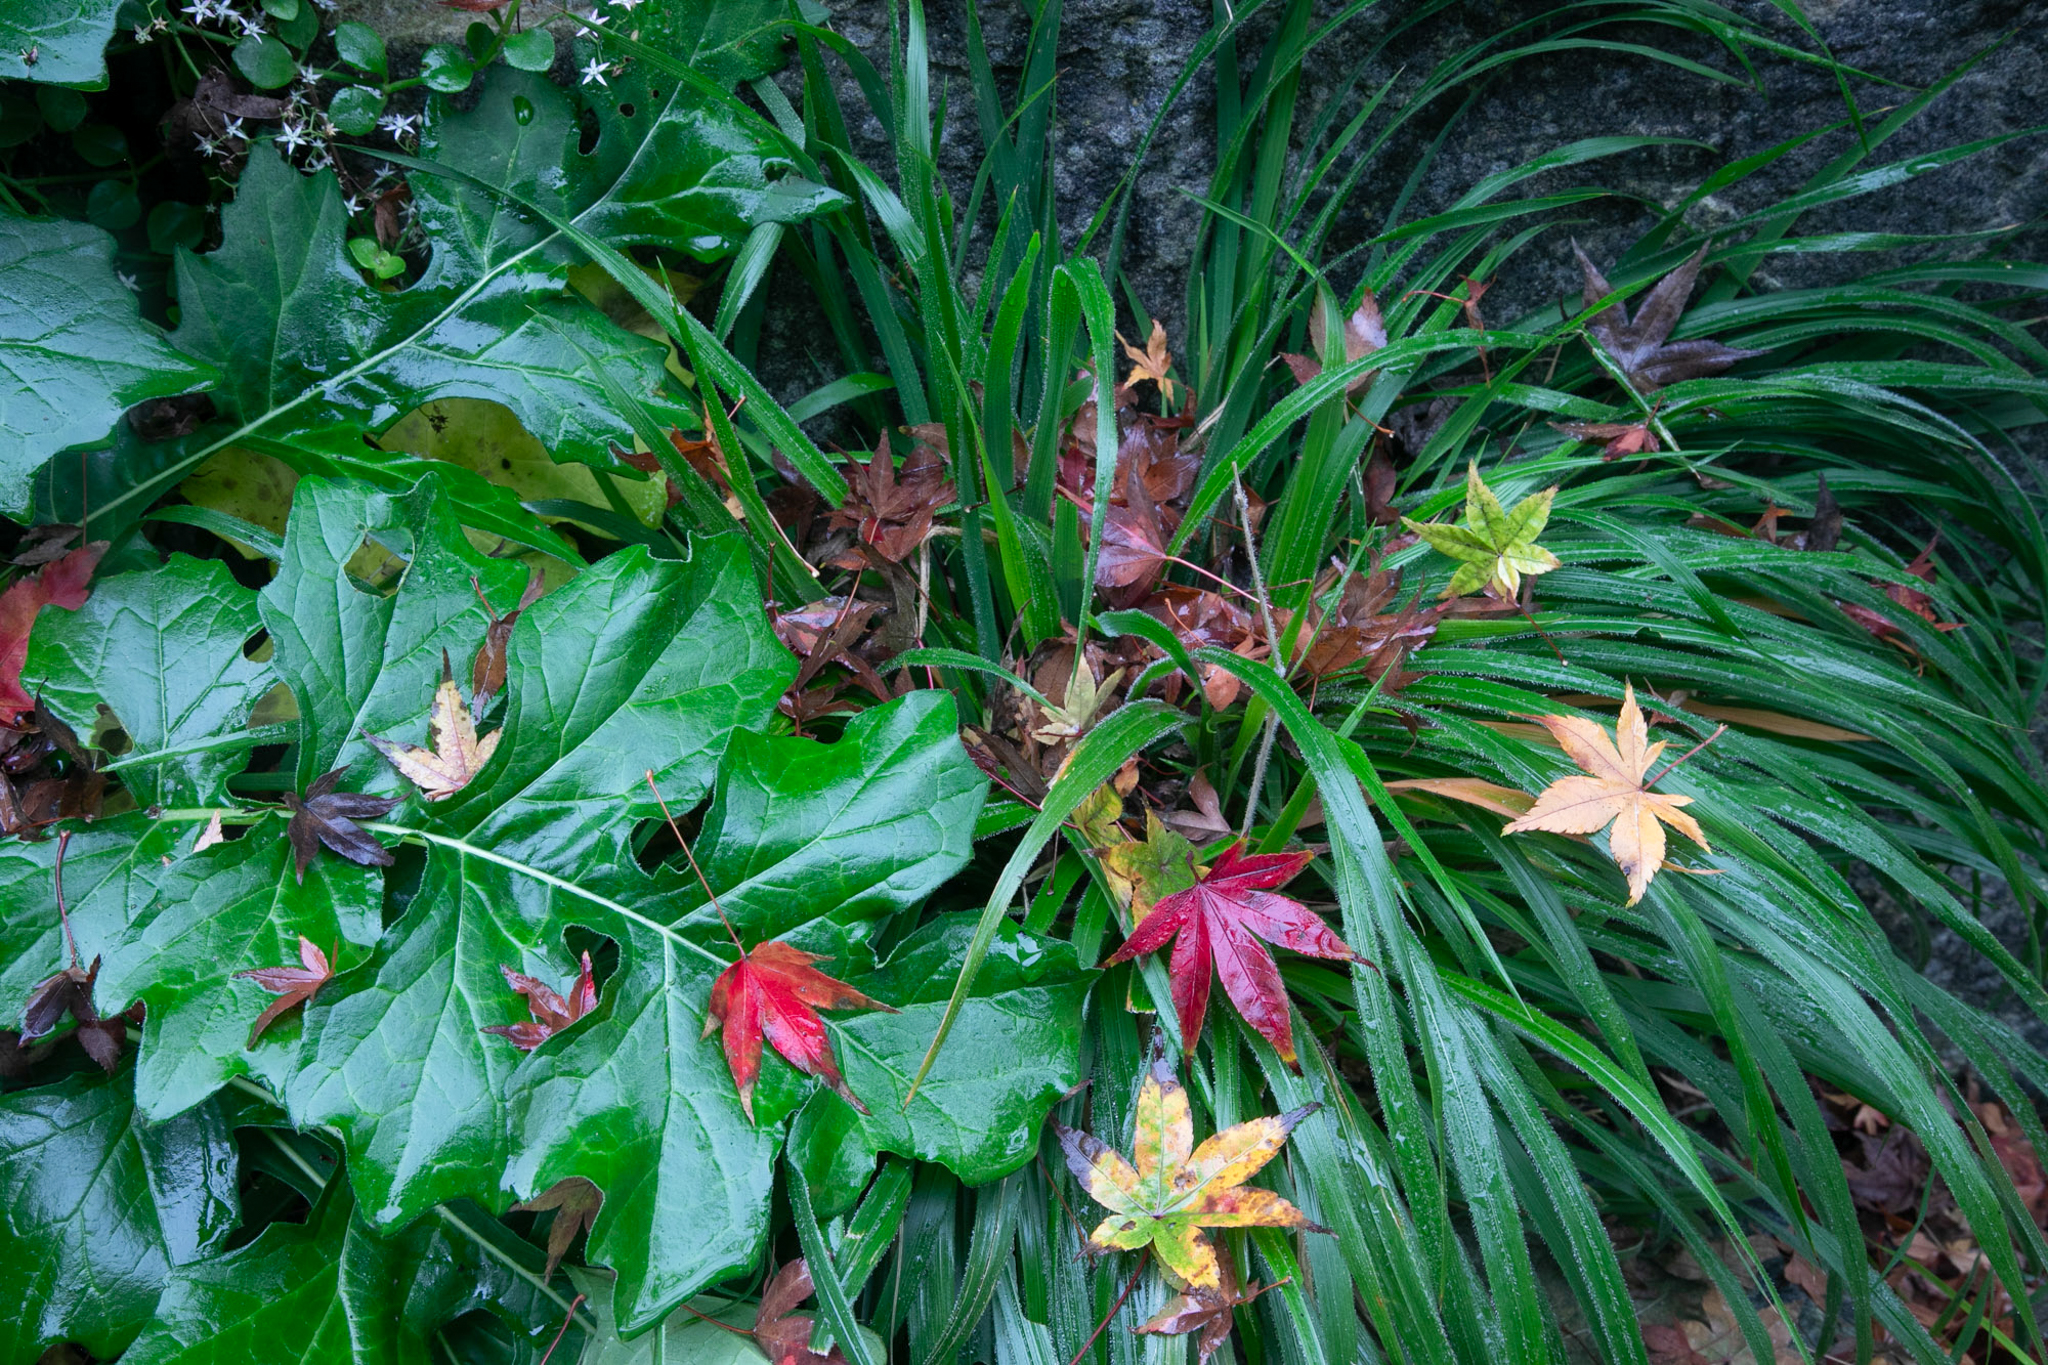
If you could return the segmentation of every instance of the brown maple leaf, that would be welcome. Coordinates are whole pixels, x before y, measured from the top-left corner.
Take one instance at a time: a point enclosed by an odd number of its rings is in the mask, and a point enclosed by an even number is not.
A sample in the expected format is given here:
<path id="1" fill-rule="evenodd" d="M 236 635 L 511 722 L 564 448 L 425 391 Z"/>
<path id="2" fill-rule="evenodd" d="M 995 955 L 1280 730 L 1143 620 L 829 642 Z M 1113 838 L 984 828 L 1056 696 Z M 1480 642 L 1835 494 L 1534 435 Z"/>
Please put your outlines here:
<path id="1" fill-rule="evenodd" d="M 817 970 L 813 964 L 825 959 L 777 940 L 758 944 L 718 976 L 713 984 L 702 1036 L 722 1030 L 724 1051 L 745 1113 L 752 1120 L 752 1094 L 759 1074 L 763 1037 L 797 1070 L 820 1079 L 862 1114 L 869 1112 L 842 1076 L 818 1010 L 870 1009 L 893 1013 L 898 1011 Z"/>
<path id="2" fill-rule="evenodd" d="M 1657 453 L 1661 448 L 1652 428 L 1650 420 L 1646 418 L 1634 423 L 1572 422 L 1548 424 L 1554 429 L 1576 440 L 1603 445 L 1603 459 L 1612 460 L 1632 455 Z"/>
<path id="3" fill-rule="evenodd" d="M 1314 609 L 1297 645 L 1297 667 L 1313 678 L 1323 678 L 1357 667 L 1368 680 L 1383 680 L 1382 695 L 1392 695 L 1416 676 L 1401 669 L 1409 653 L 1430 641 L 1448 610 L 1445 602 L 1422 606 L 1419 593 L 1403 607 L 1398 605 L 1401 582 L 1400 570 L 1374 569 L 1366 574 L 1351 573 L 1335 606 L 1326 614 Z M 1291 613 L 1276 613 L 1277 627 L 1285 640 Z"/>
<path id="4" fill-rule="evenodd" d="M 1388 345 L 1388 336 L 1375 295 L 1369 288 L 1364 291 L 1361 303 L 1344 322 L 1343 347 L 1345 362 L 1354 363 Z M 1283 358 L 1299 383 L 1306 384 L 1322 373 L 1321 357 L 1327 349 L 1328 331 L 1322 306 L 1311 307 L 1308 331 L 1311 354 L 1283 353 Z M 1345 395 L 1353 399 L 1368 387 L 1378 372 L 1366 372 L 1345 385 Z"/>
<path id="5" fill-rule="evenodd" d="M 1117 392 L 1120 398 L 1139 383 L 1150 381 L 1157 385 L 1164 408 L 1171 409 L 1174 405 L 1174 382 L 1168 375 L 1172 362 L 1163 325 L 1155 318 L 1144 350 L 1139 350 L 1118 332 L 1117 339 L 1122 345 L 1126 356 L 1132 363 L 1132 368 Z"/>
<path id="6" fill-rule="evenodd" d="M 1133 1329 L 1135 1333 L 1174 1336 L 1197 1333 L 1197 1365 L 1205 1365 L 1232 1333 L 1235 1309 L 1253 1302 L 1264 1293 L 1288 1282 L 1283 1280 L 1265 1286 L 1255 1282 L 1246 1290 L 1240 1288 L 1230 1257 L 1218 1257 L 1219 1284 L 1216 1288 L 1189 1287 L 1167 1301 L 1158 1313 Z"/>
<path id="7" fill-rule="evenodd" d="M 1145 497 L 1160 507 L 1179 504 L 1191 494 L 1200 472 L 1201 460 L 1199 451 L 1182 447 L 1179 428 L 1142 413 L 1119 438 L 1116 496 L 1128 500 L 1127 485 L 1134 480 L 1142 483 Z"/>
<path id="8" fill-rule="evenodd" d="M 290 792 L 283 793 L 283 803 L 292 813 L 286 832 L 294 853 L 296 879 L 302 883 L 304 871 L 323 844 L 340 856 L 365 866 L 390 866 L 395 861 L 392 854 L 356 824 L 356 820 L 381 818 L 397 805 L 400 799 L 334 791 L 346 767 L 332 770 L 313 781 L 303 796 Z"/>
<path id="9" fill-rule="evenodd" d="M 1761 350 L 1733 348 L 1711 340 L 1667 341 L 1681 316 L 1708 249 L 1704 242 L 1698 251 L 1650 290 L 1631 318 L 1620 301 L 1613 302 L 1589 319 L 1586 329 L 1622 370 L 1631 387 L 1644 396 L 1676 382 L 1720 374 L 1741 360 L 1766 353 Z M 1573 247 L 1584 276 L 1584 307 L 1592 308 L 1615 290 L 1574 240 Z"/>
<path id="10" fill-rule="evenodd" d="M 1696 821 L 1681 809 L 1692 802 L 1692 797 L 1651 792 L 1645 778 L 1666 747 L 1666 742 L 1647 743 L 1648 730 L 1630 685 L 1626 684 L 1614 740 L 1594 720 L 1560 715 L 1536 716 L 1584 773 L 1559 778 L 1543 791 L 1530 811 L 1503 828 L 1504 835 L 1532 830 L 1586 836 L 1611 825 L 1608 850 L 1629 883 L 1628 905 L 1637 904 L 1653 876 L 1665 863 L 1667 823 L 1707 851 L 1710 846 Z"/>
<path id="11" fill-rule="evenodd" d="M 1103 589 L 1109 605 L 1119 609 L 1133 606 L 1146 596 L 1166 566 L 1168 534 L 1141 478 L 1127 481 L 1126 502 L 1112 505 L 1103 521 L 1103 540 L 1097 560 L 1096 585 Z"/>
<path id="12" fill-rule="evenodd" d="M 929 536 L 936 511 L 956 499 L 956 488 L 946 476 L 943 458 L 928 445 L 915 445 L 898 472 L 885 433 L 867 464 L 849 458 L 847 468 L 849 491 L 845 502 L 831 514 L 833 527 L 854 527 L 858 541 L 891 562 L 902 562 Z"/>
<path id="13" fill-rule="evenodd" d="M 245 1048 L 252 1051 L 260 1037 L 270 1024 L 287 1012 L 312 1000 L 334 974 L 330 957 L 301 933 L 299 937 L 300 967 L 283 966 L 236 971 L 235 976 L 252 978 L 260 987 L 279 996 L 262 1011 L 252 1025 Z"/>
<path id="14" fill-rule="evenodd" d="M 581 955 L 580 971 L 566 998 L 537 978 L 516 971 L 508 965 L 501 965 L 501 971 L 510 989 L 526 998 L 531 1019 L 507 1025 L 485 1026 L 481 1031 L 505 1037 L 522 1051 L 532 1052 L 555 1033 L 574 1023 L 595 1007 L 598 997 L 590 955 L 586 952 Z"/>
<path id="15" fill-rule="evenodd" d="M 597 1186 L 584 1177 L 566 1177 L 535 1197 L 512 1206 L 515 1211 L 536 1213 L 553 1210 L 548 1237 L 548 1257 L 544 1272 L 544 1283 L 549 1280 L 579 1235 L 591 1228 L 601 1208 L 604 1196 Z"/>
<path id="16" fill-rule="evenodd" d="M 473 588 L 491 618 L 484 641 L 476 653 L 472 667 L 471 720 L 480 723 L 492 698 L 504 687 L 507 674 L 509 640 L 519 615 L 541 597 L 543 589 L 543 577 L 537 569 L 532 571 L 515 609 L 500 617 L 484 593 L 479 579 L 472 575 Z"/>
<path id="17" fill-rule="evenodd" d="M 101 1018 L 93 1002 L 94 985 L 102 960 L 96 956 L 88 970 L 79 967 L 74 946 L 72 965 L 40 982 L 31 992 L 24 1014 L 17 1046 L 26 1047 L 55 1031 L 67 1013 L 76 1021 L 75 1039 L 93 1060 L 109 1073 L 116 1069 L 126 1033 L 123 1017 Z"/>
<path id="18" fill-rule="evenodd" d="M 431 801 L 442 801 L 464 789 L 489 761 L 504 731 L 498 729 L 479 739 L 471 711 L 463 702 L 445 649 L 443 676 L 431 705 L 428 721 L 432 749 L 394 742 L 364 731 L 364 738 Z"/>
<path id="19" fill-rule="evenodd" d="M 759 1302 L 751 1335 L 773 1365 L 846 1365 L 845 1358 L 836 1344 L 826 1353 L 818 1353 L 809 1348 L 815 1324 L 812 1316 L 795 1314 L 794 1310 L 814 1293 L 815 1287 L 805 1259 L 799 1258 L 785 1265 L 768 1283 Z"/>

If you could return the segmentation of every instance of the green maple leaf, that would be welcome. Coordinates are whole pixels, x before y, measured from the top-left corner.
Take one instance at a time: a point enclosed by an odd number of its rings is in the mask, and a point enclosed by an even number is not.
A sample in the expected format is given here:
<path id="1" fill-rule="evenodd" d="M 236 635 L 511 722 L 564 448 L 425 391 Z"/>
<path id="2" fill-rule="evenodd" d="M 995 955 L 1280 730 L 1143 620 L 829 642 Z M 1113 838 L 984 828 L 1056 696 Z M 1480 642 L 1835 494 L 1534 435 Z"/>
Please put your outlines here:
<path id="1" fill-rule="evenodd" d="M 1446 599 L 1489 588 L 1505 602 L 1517 600 L 1523 576 L 1536 576 L 1561 566 L 1555 555 L 1535 542 L 1546 525 L 1557 490 L 1555 486 L 1527 496 L 1508 511 L 1478 475 L 1476 461 L 1469 464 L 1464 520 L 1461 524 L 1423 523 L 1404 517 L 1402 523 L 1440 553 L 1460 562 L 1443 595 Z"/>

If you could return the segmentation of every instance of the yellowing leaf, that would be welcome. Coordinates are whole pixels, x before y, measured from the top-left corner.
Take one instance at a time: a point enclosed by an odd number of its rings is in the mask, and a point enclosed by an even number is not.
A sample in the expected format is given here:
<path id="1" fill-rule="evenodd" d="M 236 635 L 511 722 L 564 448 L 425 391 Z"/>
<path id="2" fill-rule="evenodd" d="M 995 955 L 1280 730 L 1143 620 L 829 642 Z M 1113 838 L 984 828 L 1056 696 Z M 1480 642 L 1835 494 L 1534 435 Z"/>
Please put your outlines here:
<path id="1" fill-rule="evenodd" d="M 1402 523 L 1440 553 L 1461 563 L 1446 588 L 1444 597 L 1462 596 L 1486 587 L 1505 602 L 1518 598 L 1522 576 L 1535 576 L 1560 567 L 1560 560 L 1535 542 L 1546 525 L 1557 490 L 1555 486 L 1523 498 L 1510 512 L 1479 477 L 1476 462 L 1469 463 L 1464 522 L 1457 525 L 1418 522 L 1404 517 Z"/>
<path id="2" fill-rule="evenodd" d="M 1143 840 L 1124 839 L 1099 846 L 1102 869 L 1120 905 L 1130 910 L 1132 925 L 1142 921 L 1160 899 L 1190 889 L 1197 881 L 1193 847 L 1184 837 L 1163 825 L 1156 814 L 1147 809 L 1147 837 Z"/>
<path id="3" fill-rule="evenodd" d="M 1666 747 L 1665 742 L 1647 743 L 1647 728 L 1631 687 L 1627 686 L 1613 741 L 1599 724 L 1582 718 L 1557 715 L 1537 717 L 1585 774 L 1562 777 L 1543 791 L 1528 814 L 1505 826 L 1504 834 L 1535 830 L 1576 835 L 1590 834 L 1609 826 L 1609 852 L 1628 880 L 1630 906 L 1636 903 L 1665 860 L 1666 838 L 1663 826 L 1667 824 L 1706 849 L 1709 843 L 1695 820 L 1680 809 L 1693 798 L 1649 792 L 1643 779 Z"/>
<path id="4" fill-rule="evenodd" d="M 463 789 L 489 761 L 502 734 L 501 729 L 479 739 L 469 710 L 452 675 L 452 666 L 444 650 L 444 677 L 437 689 L 429 715 L 432 750 L 398 743 L 365 732 L 365 738 L 431 801 L 443 800 Z"/>
<path id="5" fill-rule="evenodd" d="M 1174 382 L 1166 375 L 1172 363 L 1163 326 L 1155 317 L 1145 350 L 1140 351 L 1119 333 L 1118 339 L 1133 367 L 1121 388 L 1127 390 L 1141 382 L 1151 380 L 1157 385 L 1165 408 L 1170 411 L 1174 402 Z"/>
<path id="6" fill-rule="evenodd" d="M 568 500 L 603 508 L 611 505 L 598 479 L 609 479 L 640 522 L 657 526 L 667 503 L 664 482 L 639 476 L 600 474 L 581 464 L 557 463 L 547 448 L 524 428 L 511 409 L 484 399 L 450 398 L 432 401 L 396 422 L 377 442 L 384 450 L 405 452 L 469 468 L 491 482 L 512 489 L 521 501 Z"/>
<path id="7" fill-rule="evenodd" d="M 1223 1280 L 1215 1251 L 1202 1229 L 1209 1227 L 1288 1227 L 1327 1232 L 1278 1194 L 1242 1184 L 1277 1154 L 1294 1126 L 1320 1106 L 1311 1104 L 1282 1115 L 1257 1118 L 1224 1130 L 1195 1146 L 1190 1102 L 1163 1056 L 1156 1053 L 1149 1073 L 1141 1085 L 1135 1106 L 1134 1163 L 1088 1133 L 1056 1125 L 1069 1168 L 1089 1196 L 1111 1212 L 1090 1235 L 1089 1244 L 1099 1250 L 1133 1250 L 1149 1245 L 1174 1283 L 1198 1289 L 1220 1289 Z"/>
<path id="8" fill-rule="evenodd" d="M 1513 820 L 1528 815 L 1533 800 L 1525 793 L 1477 778 L 1465 777 L 1390 780 L 1386 785 L 1389 791 L 1417 791 L 1469 804 Z"/>

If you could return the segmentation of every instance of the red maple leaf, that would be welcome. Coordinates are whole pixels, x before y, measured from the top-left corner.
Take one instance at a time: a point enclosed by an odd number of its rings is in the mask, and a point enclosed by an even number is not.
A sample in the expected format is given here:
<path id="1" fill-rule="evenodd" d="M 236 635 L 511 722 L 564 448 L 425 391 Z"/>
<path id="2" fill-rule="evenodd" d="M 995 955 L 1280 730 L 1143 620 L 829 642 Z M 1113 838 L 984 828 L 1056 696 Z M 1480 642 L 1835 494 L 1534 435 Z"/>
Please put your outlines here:
<path id="1" fill-rule="evenodd" d="M 586 951 L 581 958 L 581 970 L 566 999 L 545 982 L 501 964 L 501 971 L 513 991 L 526 997 L 532 1019 L 508 1025 L 485 1026 L 482 1031 L 504 1036 L 522 1051 L 532 1051 L 554 1034 L 580 1019 L 596 1006 L 598 996 L 590 955 Z"/>
<path id="2" fill-rule="evenodd" d="M 284 966 L 237 971 L 236 976 L 252 978 L 262 988 L 279 996 L 257 1018 L 252 1025 L 246 1049 L 253 1050 L 259 1038 L 271 1023 L 288 1011 L 311 1000 L 323 985 L 332 978 L 333 970 L 329 957 L 303 935 L 299 937 L 300 967 Z"/>
<path id="3" fill-rule="evenodd" d="M 1267 943 L 1319 958 L 1363 961 L 1314 913 L 1293 899 L 1271 893 L 1300 873 L 1313 858 L 1312 852 L 1241 855 L 1243 840 L 1227 849 L 1193 888 L 1162 898 L 1103 966 L 1158 951 L 1174 939 L 1170 968 L 1172 998 L 1180 1019 L 1184 1047 L 1191 1052 L 1202 1031 L 1213 968 L 1239 1013 L 1273 1045 L 1285 1062 L 1298 1071 L 1287 995 Z"/>
<path id="4" fill-rule="evenodd" d="M 90 543 L 46 564 L 35 573 L 16 580 L 0 596 L 0 723 L 12 724 L 34 707 L 34 699 L 21 687 L 20 674 L 26 658 L 30 632 L 41 608 L 49 604 L 76 611 L 90 595 L 89 580 L 109 542 Z"/>
<path id="5" fill-rule="evenodd" d="M 824 959 L 777 940 L 762 943 L 719 975 L 712 988 L 703 1036 L 722 1028 L 725 1053 L 743 1108 L 752 1121 L 752 1093 L 759 1074 L 763 1036 L 796 1069 L 820 1079 L 862 1114 L 869 1112 L 843 1079 L 818 1009 L 873 1009 L 894 1013 L 898 1011 L 815 969 L 812 964 Z"/>

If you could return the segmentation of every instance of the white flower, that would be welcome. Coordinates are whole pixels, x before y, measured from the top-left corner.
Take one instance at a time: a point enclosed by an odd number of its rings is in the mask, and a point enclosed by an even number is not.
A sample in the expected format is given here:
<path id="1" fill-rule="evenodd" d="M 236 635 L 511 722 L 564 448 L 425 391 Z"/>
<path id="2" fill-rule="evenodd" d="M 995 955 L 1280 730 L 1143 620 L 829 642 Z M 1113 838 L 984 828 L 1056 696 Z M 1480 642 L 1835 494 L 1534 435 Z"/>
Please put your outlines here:
<path id="1" fill-rule="evenodd" d="M 247 136 L 244 127 L 244 119 L 238 116 L 228 118 L 224 135 L 225 138 L 246 140 Z"/>
<path id="2" fill-rule="evenodd" d="M 643 0 L 610 0 L 610 3 L 617 5 L 620 9 L 629 12 L 636 8 Z"/>
<path id="3" fill-rule="evenodd" d="M 601 60 L 594 58 L 580 70 L 581 82 L 586 85 L 594 82 L 602 86 L 607 86 L 606 73 L 607 67 Z"/>
<path id="4" fill-rule="evenodd" d="M 262 24 L 252 17 L 244 15 L 224 16 L 222 17 L 234 17 L 239 24 L 244 37 L 253 37 L 260 36 L 265 32 Z"/>
<path id="5" fill-rule="evenodd" d="M 364 205 L 360 196 L 352 194 L 345 199 L 344 206 L 347 213 L 351 218 L 363 212 Z"/>
<path id="6" fill-rule="evenodd" d="M 215 139 L 208 135 L 202 133 L 195 135 L 198 149 L 201 154 L 210 157 L 221 155 L 221 149 Z"/>
<path id="7" fill-rule="evenodd" d="M 133 31 L 134 41 L 139 44 L 147 44 L 153 36 L 154 30 L 148 23 L 137 24 Z"/>
<path id="8" fill-rule="evenodd" d="M 299 81 L 310 86 L 317 86 L 323 78 L 324 74 L 305 64 L 300 64 L 297 69 L 297 77 Z"/>
<path id="9" fill-rule="evenodd" d="M 292 123 L 285 123 L 282 133 L 273 140 L 282 146 L 287 154 L 291 154 L 310 144 L 312 140 L 300 125 Z"/>
<path id="10" fill-rule="evenodd" d="M 120 271 L 116 271 L 116 278 L 119 283 L 133 292 L 139 292 L 139 285 L 136 278 Z"/>
<path id="11" fill-rule="evenodd" d="M 389 134 L 395 141 L 414 136 L 420 121 L 420 115 L 391 113 L 379 118 L 377 126 Z"/>
<path id="12" fill-rule="evenodd" d="M 330 168 L 335 164 L 331 156 L 323 147 L 318 154 L 306 163 L 304 169 L 308 171 L 317 171 Z"/>

